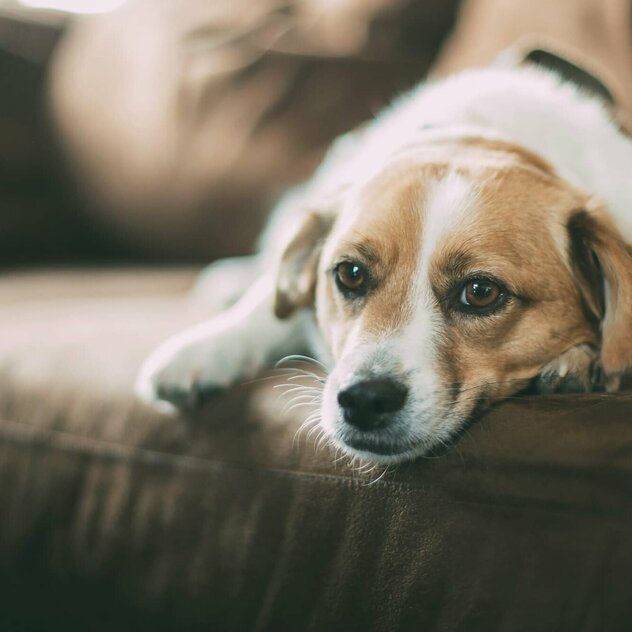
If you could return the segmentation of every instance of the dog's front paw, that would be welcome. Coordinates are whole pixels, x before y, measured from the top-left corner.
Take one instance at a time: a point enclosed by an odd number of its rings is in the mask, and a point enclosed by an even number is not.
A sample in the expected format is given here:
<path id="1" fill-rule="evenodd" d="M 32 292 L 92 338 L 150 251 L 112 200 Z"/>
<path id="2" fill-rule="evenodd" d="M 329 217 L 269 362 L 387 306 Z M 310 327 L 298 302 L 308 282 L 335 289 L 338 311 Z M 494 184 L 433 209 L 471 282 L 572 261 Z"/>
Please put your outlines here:
<path id="1" fill-rule="evenodd" d="M 571 393 L 588 392 L 603 389 L 603 378 L 599 363 L 598 351 L 585 344 L 581 344 L 568 350 L 546 365 L 540 373 L 536 381 L 536 387 L 537 391 L 544 394 L 556 393 Z"/>
<path id="2" fill-rule="evenodd" d="M 135 390 L 138 397 L 163 412 L 174 412 L 174 410 L 194 410 L 199 408 L 214 396 L 222 391 L 228 384 L 218 380 L 208 358 L 203 358 L 195 349 L 187 348 L 173 352 L 168 348 L 160 347 L 150 355 L 142 365 L 137 378 Z"/>
<path id="3" fill-rule="evenodd" d="M 215 335 L 200 335 L 194 330 L 192 333 L 186 332 L 167 341 L 159 347 L 145 360 L 139 372 L 135 388 L 136 395 L 142 400 L 164 412 L 174 412 L 174 410 L 195 410 L 250 372 L 250 364 L 247 351 L 242 342 L 227 332 L 219 332 Z"/>

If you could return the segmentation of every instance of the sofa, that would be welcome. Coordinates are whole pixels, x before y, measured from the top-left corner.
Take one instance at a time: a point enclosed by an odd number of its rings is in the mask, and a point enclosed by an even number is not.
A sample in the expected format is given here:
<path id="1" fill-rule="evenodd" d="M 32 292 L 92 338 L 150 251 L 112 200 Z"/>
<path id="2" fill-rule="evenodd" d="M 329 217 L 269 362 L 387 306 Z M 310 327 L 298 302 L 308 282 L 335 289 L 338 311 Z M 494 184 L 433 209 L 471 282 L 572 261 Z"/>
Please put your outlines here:
<path id="1" fill-rule="evenodd" d="M 72 630 L 355 631 L 487 632 L 624 631 L 632 629 L 632 394 L 629 383 L 621 392 L 514 397 L 493 408 L 467 430 L 452 449 L 384 471 L 341 458 L 314 435 L 297 433 L 302 417 L 280 394 L 288 376 L 277 370 L 235 387 L 197 414 L 163 416 L 135 400 L 131 386 L 142 358 L 165 336 L 211 315 L 213 308 L 192 302 L 189 291 L 202 262 L 221 254 L 238 254 L 250 246 L 239 225 L 247 215 L 241 190 L 217 193 L 203 186 L 185 200 L 166 188 L 158 215 L 151 215 L 151 197 L 111 196 L 98 168 L 64 132 L 65 105 L 49 77 L 71 77 L 70 45 L 83 37 L 80 28 L 102 28 L 97 22 L 58 29 L 19 25 L 45 51 L 35 62 L 5 48 L 0 63 L 15 70 L 0 76 L 0 83 L 13 79 L 24 104 L 2 110 L 2 129 L 21 129 L 18 145 L 0 141 L 1 221 L 6 228 L 0 287 L 0 630 L 8 632 Z M 375 65 L 403 68 L 397 81 L 403 84 L 426 71 L 441 38 L 453 25 L 456 4 L 431 12 L 432 2 L 391 4 L 375 2 L 368 18 L 368 46 L 378 37 L 374 56 L 342 49 L 321 58 L 312 51 L 309 75 L 317 84 L 323 68 L 347 68 L 350 96 L 356 74 L 365 77 Z M 400 55 L 410 31 L 393 26 L 423 3 L 422 15 L 438 17 L 415 73 Z M 185 248 L 198 223 L 199 209 L 221 199 L 227 204 L 221 221 L 232 226 L 218 239 L 213 222 L 203 230 L 216 237 Z M 336 131 L 328 127 L 292 179 L 301 176 Z M 282 182 L 270 177 L 247 183 L 266 200 Z M 454 61 L 454 37 L 436 67 Z M 297 64 L 297 51 L 273 51 L 274 65 L 286 54 Z M 1 22 L 0 35 L 18 28 L 13 18 Z M 254 208 L 249 234 L 261 220 L 263 209 Z M 22 222 L 11 222 L 11 208 L 23 208 Z M 384 99 L 392 89 L 392 77 L 379 88 Z M 176 232 L 172 211 L 185 208 Z M 348 119 L 360 119 L 367 113 L 359 107 Z M 257 129 L 266 136 L 269 114 Z M 145 235 L 142 222 L 155 223 Z M 276 141 L 293 144 L 291 134 Z M 396 48 L 400 65 L 390 56 Z"/>

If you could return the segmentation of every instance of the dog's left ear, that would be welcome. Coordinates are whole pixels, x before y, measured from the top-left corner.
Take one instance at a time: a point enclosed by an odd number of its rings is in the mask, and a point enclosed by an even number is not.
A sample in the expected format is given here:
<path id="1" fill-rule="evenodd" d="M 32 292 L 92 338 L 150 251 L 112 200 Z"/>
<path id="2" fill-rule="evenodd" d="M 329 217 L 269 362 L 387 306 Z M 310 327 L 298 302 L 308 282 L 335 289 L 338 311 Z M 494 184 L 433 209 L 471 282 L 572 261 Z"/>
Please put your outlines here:
<path id="1" fill-rule="evenodd" d="M 333 216 L 326 215 L 311 211 L 305 218 L 303 222 L 287 246 L 281 258 L 277 275 L 275 302 L 274 308 L 276 317 L 283 319 L 289 317 L 296 309 L 307 307 L 313 304 L 316 284 L 318 264 L 323 243 L 330 230 L 333 223 Z"/>
<path id="2" fill-rule="evenodd" d="M 572 215 L 568 223 L 572 266 L 587 309 L 601 324 L 601 364 L 609 390 L 616 390 L 622 374 L 632 367 L 632 251 L 612 223 L 599 211 L 578 210 Z"/>

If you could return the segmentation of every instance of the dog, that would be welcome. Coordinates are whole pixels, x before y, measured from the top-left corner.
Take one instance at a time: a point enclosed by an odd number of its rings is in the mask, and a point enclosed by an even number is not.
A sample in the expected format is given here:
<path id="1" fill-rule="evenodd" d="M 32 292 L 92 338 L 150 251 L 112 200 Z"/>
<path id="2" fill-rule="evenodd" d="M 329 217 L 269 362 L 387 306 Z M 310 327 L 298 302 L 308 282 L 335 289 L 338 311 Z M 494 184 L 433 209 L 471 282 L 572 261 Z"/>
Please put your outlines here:
<path id="1" fill-rule="evenodd" d="M 164 408 L 194 408 L 233 383 L 252 376 L 274 360 L 309 346 L 328 369 L 321 393 L 320 423 L 329 438 L 346 452 L 379 463 L 394 463 L 418 457 L 447 443 L 487 406 L 532 387 L 542 392 L 618 390 L 622 376 L 632 365 L 632 140 L 614 119 L 608 91 L 593 76 L 556 55 L 545 54 L 548 63 L 507 61 L 418 86 L 369 123 L 337 140 L 311 180 L 287 194 L 273 213 L 258 254 L 232 264 L 212 264 L 197 287 L 202 296 L 217 293 L 228 282 L 228 294 L 240 294 L 236 303 L 213 319 L 180 333 L 160 346 L 141 367 L 136 389 L 141 399 Z M 567 77 L 569 67 L 580 79 Z"/>

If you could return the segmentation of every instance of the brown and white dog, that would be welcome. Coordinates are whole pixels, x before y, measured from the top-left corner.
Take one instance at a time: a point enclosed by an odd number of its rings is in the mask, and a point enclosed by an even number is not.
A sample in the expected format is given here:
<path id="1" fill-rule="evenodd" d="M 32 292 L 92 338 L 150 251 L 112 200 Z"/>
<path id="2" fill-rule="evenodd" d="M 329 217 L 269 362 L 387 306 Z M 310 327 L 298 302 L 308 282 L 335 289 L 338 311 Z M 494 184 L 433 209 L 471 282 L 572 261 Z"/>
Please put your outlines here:
<path id="1" fill-rule="evenodd" d="M 148 402 L 195 406 L 216 390 L 255 373 L 266 363 L 311 344 L 329 370 L 322 392 L 320 423 L 333 442 L 351 454 L 386 463 L 413 458 L 449 440 L 482 407 L 536 384 L 542 390 L 617 390 L 622 374 L 632 366 L 632 140 L 618 127 L 603 96 L 568 81 L 553 70 L 534 66 L 501 66 L 464 73 L 416 88 L 368 125 L 338 140 L 311 181 L 282 200 L 264 236 L 261 253 L 234 267 L 212 266 L 200 285 L 202 294 L 218 291 L 222 280 L 256 279 L 237 302 L 218 317 L 169 339 L 148 358 L 138 377 L 137 393 Z"/>

